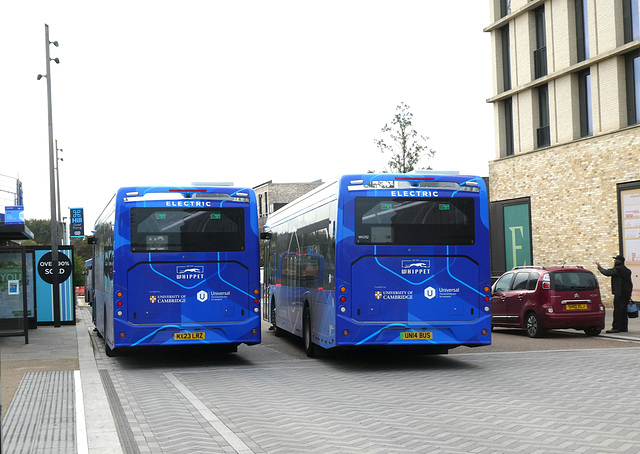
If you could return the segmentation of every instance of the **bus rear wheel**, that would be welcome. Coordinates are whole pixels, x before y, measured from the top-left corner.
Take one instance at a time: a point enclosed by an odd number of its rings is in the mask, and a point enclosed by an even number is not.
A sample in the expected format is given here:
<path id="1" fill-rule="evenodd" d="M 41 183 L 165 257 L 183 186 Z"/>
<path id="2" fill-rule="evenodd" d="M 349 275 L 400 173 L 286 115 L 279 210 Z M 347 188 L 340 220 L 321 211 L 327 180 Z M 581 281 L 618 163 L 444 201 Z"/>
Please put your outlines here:
<path id="1" fill-rule="evenodd" d="M 305 352 L 308 357 L 316 357 L 316 347 L 312 340 L 311 331 L 311 320 L 309 307 L 305 307 L 303 314 L 303 337 Z"/>
<path id="2" fill-rule="evenodd" d="M 280 337 L 284 334 L 283 333 L 282 329 L 277 326 L 276 321 L 276 308 L 275 301 L 272 302 L 271 311 L 271 321 L 273 328 L 274 334 L 276 337 Z"/>
<path id="3" fill-rule="evenodd" d="M 117 352 L 115 349 L 111 349 L 105 342 L 105 354 L 109 357 L 114 357 L 118 356 Z"/>

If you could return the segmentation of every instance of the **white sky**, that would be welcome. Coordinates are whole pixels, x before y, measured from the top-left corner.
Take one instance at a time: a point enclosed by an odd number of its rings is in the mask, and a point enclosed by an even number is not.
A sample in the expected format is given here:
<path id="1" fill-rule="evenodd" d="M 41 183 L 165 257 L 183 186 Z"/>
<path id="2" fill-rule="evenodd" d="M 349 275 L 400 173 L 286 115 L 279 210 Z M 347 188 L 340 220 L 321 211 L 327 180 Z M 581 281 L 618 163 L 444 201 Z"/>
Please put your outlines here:
<path id="1" fill-rule="evenodd" d="M 63 216 L 69 217 L 68 207 L 85 207 L 85 233 L 89 233 L 97 216 L 118 187 L 132 185 L 183 185 L 198 181 L 233 181 L 236 185 L 253 187 L 266 181 L 285 182 L 329 181 L 340 174 L 382 170 L 388 159 L 373 144 L 384 124 L 390 122 L 400 101 L 410 106 L 415 129 L 431 139 L 427 142 L 437 155 L 421 165 L 468 174 L 488 175 L 488 161 L 494 159 L 493 109 L 485 100 L 492 95 L 490 36 L 481 30 L 490 23 L 488 0 L 437 1 L 433 0 L 247 1 L 185 0 L 46 1 L 0 1 L 0 174 L 22 179 L 26 220 L 50 218 L 48 133 L 46 79 L 36 81 L 37 74 L 46 74 L 44 24 L 49 24 L 50 40 L 59 42 L 59 47 L 50 46 L 51 58 L 59 57 L 61 64 L 51 63 L 54 138 L 60 149 L 61 204 Z"/>

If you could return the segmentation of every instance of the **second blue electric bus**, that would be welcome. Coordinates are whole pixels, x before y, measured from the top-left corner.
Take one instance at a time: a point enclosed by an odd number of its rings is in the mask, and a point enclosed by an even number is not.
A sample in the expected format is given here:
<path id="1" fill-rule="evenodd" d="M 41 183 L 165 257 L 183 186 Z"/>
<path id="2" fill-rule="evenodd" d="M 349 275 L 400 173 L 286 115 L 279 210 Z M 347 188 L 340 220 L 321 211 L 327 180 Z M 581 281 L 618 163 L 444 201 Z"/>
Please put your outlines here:
<path id="1" fill-rule="evenodd" d="M 414 174 L 362 174 L 344 176 L 338 181 L 320 186 L 270 215 L 262 237 L 268 240 L 266 247 L 264 316 L 273 326 L 277 335 L 283 330 L 302 337 L 307 355 L 314 356 L 317 346 L 327 349 L 341 346 L 390 345 L 442 352 L 461 345 L 472 346 L 488 345 L 491 341 L 490 292 L 490 263 L 488 203 L 485 181 L 477 176 Z"/>
<path id="2" fill-rule="evenodd" d="M 130 187 L 120 188 L 100 216 L 95 226 L 94 269 L 95 325 L 100 335 L 104 337 L 107 355 L 112 355 L 125 348 L 141 346 L 204 344 L 222 346 L 234 352 L 240 342 L 249 345 L 260 343 L 260 290 L 258 224 L 255 194 L 251 188 L 198 186 L 194 187 Z"/>

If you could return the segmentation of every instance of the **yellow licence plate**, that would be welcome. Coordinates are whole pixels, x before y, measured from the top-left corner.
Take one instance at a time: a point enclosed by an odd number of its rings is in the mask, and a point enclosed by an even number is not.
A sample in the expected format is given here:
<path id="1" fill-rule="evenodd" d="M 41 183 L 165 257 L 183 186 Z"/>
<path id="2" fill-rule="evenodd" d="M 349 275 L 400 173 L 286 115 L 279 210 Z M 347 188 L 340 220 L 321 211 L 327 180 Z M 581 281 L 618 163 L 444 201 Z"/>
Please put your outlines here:
<path id="1" fill-rule="evenodd" d="M 588 309 L 588 305 L 585 303 L 579 303 L 575 304 L 566 304 L 566 309 L 569 310 L 581 310 Z"/>
<path id="2" fill-rule="evenodd" d="M 429 340 L 433 339 L 433 332 L 429 331 L 422 331 L 420 332 L 401 332 L 401 337 L 400 335 L 401 340 Z"/>
<path id="3" fill-rule="evenodd" d="M 205 333 L 203 332 L 182 332 L 180 333 L 174 333 L 174 340 L 196 340 L 205 339 Z"/>

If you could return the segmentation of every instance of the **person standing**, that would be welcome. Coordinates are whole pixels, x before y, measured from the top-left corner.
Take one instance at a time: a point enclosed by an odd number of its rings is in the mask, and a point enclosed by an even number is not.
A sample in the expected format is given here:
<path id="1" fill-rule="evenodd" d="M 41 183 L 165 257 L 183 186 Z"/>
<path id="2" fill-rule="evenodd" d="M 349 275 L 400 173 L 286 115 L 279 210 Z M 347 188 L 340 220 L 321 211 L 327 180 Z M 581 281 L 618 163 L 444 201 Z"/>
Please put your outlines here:
<path id="1" fill-rule="evenodd" d="M 614 310 L 612 328 L 613 329 L 606 331 L 608 333 L 628 332 L 628 320 L 626 310 L 630 300 L 633 286 L 631 278 L 631 270 L 625 266 L 625 259 L 622 255 L 618 255 L 614 258 L 614 267 L 610 269 L 604 269 L 599 262 L 596 262 L 598 269 L 603 275 L 611 277 L 611 285 L 614 296 Z"/>

